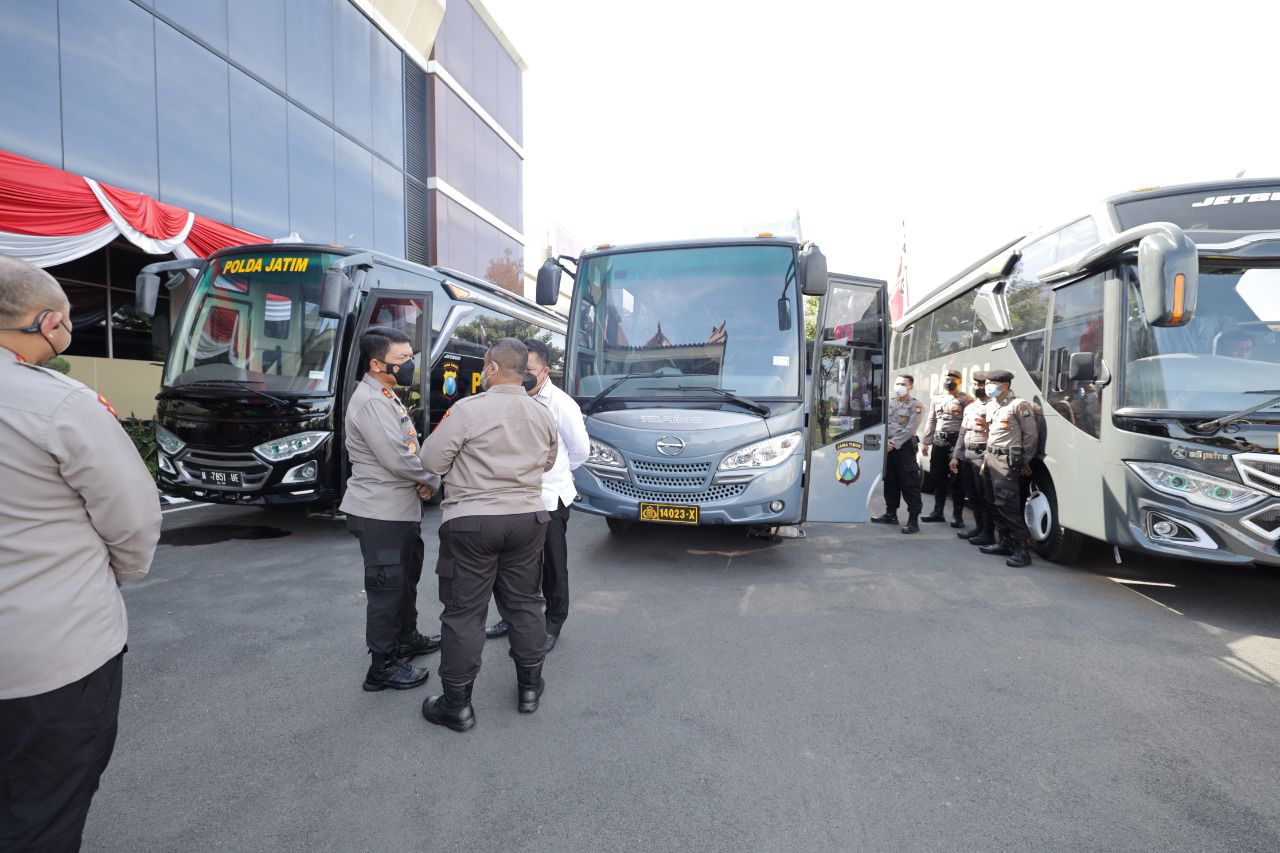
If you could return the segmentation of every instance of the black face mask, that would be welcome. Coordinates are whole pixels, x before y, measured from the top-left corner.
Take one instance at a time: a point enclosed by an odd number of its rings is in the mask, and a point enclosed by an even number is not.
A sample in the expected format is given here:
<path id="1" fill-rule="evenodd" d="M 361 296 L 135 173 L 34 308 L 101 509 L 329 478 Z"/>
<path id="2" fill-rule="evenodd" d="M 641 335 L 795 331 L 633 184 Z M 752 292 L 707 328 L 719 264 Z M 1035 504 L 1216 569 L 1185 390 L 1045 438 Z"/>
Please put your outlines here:
<path id="1" fill-rule="evenodd" d="M 395 379 L 397 385 L 404 386 L 411 386 L 414 380 L 415 370 L 415 361 L 411 358 L 397 365 L 387 364 L 387 370 Z"/>
<path id="2" fill-rule="evenodd" d="M 986 400 L 986 394 L 984 386 L 978 386 L 974 388 L 974 394 L 975 398 L 982 400 Z"/>
<path id="3" fill-rule="evenodd" d="M 521 384 L 526 393 L 532 391 L 537 386 L 538 380 L 532 373 L 526 372 L 523 376 Z"/>
<path id="4" fill-rule="evenodd" d="M 944 384 L 945 389 L 950 392 L 954 392 L 957 387 L 957 383 L 952 380 L 947 380 Z"/>

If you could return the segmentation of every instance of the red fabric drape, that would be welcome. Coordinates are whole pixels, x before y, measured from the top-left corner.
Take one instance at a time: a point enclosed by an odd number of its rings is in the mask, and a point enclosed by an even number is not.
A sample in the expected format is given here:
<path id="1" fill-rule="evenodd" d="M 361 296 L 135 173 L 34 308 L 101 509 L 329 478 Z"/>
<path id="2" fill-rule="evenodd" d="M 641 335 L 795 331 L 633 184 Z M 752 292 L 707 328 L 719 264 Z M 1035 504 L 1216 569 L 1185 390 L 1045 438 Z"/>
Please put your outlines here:
<path id="1" fill-rule="evenodd" d="M 107 225 L 110 219 L 83 178 L 0 149 L 0 231 L 35 236 L 56 236 L 82 234 Z"/>
<path id="2" fill-rule="evenodd" d="M 188 212 L 172 205 L 162 203 L 143 194 L 120 189 L 100 182 L 99 187 L 110 200 L 120 214 L 131 226 L 149 237 L 160 239 L 171 239 L 178 235 L 186 224 Z"/>
<path id="3" fill-rule="evenodd" d="M 201 257 L 206 257 L 214 251 L 231 246 L 269 242 L 262 237 L 196 214 L 191 230 L 185 242 L 188 248 Z"/>

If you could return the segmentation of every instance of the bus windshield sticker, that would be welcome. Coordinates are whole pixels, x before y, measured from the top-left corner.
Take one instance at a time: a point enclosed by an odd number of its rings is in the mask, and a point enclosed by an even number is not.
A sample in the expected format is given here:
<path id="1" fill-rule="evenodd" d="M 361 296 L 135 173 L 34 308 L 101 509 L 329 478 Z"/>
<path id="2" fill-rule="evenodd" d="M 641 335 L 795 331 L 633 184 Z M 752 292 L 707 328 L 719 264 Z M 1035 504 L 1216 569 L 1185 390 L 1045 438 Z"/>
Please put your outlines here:
<path id="1" fill-rule="evenodd" d="M 774 366 L 789 367 L 790 363 L 790 357 L 786 355 L 774 355 L 772 361 Z"/>
<path id="2" fill-rule="evenodd" d="M 311 258 L 306 257 L 272 256 L 270 257 L 241 257 L 231 258 L 224 261 L 221 268 L 221 273 L 225 275 L 236 274 L 263 273 L 284 273 L 307 272 Z"/>
<path id="3" fill-rule="evenodd" d="M 845 441 L 837 444 L 835 448 L 837 453 L 836 464 L 836 480 L 846 486 L 852 485 L 861 475 L 859 463 L 862 444 L 854 441 Z"/>

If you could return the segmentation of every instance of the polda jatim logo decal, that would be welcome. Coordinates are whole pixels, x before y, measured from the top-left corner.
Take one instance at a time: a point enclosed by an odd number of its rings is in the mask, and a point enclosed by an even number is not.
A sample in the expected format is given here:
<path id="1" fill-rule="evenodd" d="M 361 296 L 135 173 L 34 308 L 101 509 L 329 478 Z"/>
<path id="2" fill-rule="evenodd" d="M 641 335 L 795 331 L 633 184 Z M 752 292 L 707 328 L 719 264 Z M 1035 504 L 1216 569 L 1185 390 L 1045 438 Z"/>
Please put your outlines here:
<path id="1" fill-rule="evenodd" d="M 837 444 L 835 448 L 837 454 L 836 461 L 836 480 L 845 486 L 852 485 L 860 476 L 860 453 L 862 446 L 859 442 L 845 441 Z"/>
<path id="2" fill-rule="evenodd" d="M 451 362 L 445 362 L 443 365 L 443 373 L 442 392 L 444 396 L 452 398 L 456 395 L 458 389 L 457 382 L 458 364 Z"/>

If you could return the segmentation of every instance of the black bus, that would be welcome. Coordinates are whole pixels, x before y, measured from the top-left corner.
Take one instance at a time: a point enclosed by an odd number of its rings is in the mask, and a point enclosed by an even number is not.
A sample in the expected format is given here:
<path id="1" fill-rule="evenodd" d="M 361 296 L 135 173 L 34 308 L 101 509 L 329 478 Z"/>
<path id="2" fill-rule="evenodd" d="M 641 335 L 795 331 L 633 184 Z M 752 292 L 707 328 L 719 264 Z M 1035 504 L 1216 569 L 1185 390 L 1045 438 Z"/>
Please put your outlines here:
<path id="1" fill-rule="evenodd" d="M 170 288 L 196 273 L 170 336 L 164 316 L 152 325 L 168 350 L 157 405 L 158 484 L 164 493 L 197 501 L 233 504 L 332 504 L 341 497 L 347 469 L 343 436 L 345 405 L 359 378 L 358 340 L 370 326 L 389 326 L 405 332 L 413 342 L 418 372 L 413 386 L 397 389 L 422 439 L 455 401 L 478 391 L 484 353 L 491 343 L 503 337 L 542 340 L 552 349 L 552 380 L 562 384 L 566 321 L 556 313 L 483 280 L 445 268 L 430 268 L 364 249 L 296 243 L 239 246 L 199 259 L 168 261 L 147 266 L 138 277 L 138 305 L 144 313 L 153 313 L 162 273 L 168 272 Z"/>

